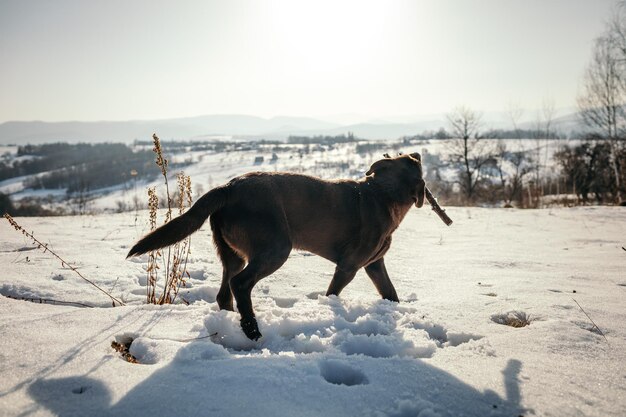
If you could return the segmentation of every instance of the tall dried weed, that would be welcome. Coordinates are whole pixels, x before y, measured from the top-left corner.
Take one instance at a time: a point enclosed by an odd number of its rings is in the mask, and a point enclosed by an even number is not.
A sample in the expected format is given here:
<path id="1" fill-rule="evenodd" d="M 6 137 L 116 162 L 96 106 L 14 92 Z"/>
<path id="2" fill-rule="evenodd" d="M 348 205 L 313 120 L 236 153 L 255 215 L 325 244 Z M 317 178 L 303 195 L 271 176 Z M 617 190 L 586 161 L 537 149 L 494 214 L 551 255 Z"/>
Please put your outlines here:
<path id="1" fill-rule="evenodd" d="M 171 304 L 176 300 L 181 286 L 185 286 L 186 280 L 189 276 L 187 269 L 187 264 L 189 256 L 191 238 L 188 237 L 165 250 L 157 250 L 148 253 L 146 301 L 151 304 Z M 154 133 L 153 138 L 154 145 L 153 150 L 156 155 L 156 164 L 160 167 L 164 180 L 166 192 L 167 206 L 164 224 L 172 220 L 172 201 L 167 174 L 168 160 L 163 157 L 162 148 L 158 136 Z M 182 215 L 192 204 L 192 193 L 190 177 L 181 172 L 177 176 L 177 198 L 178 214 Z M 159 201 L 155 186 L 148 189 L 148 199 L 150 230 L 156 230 L 158 222 L 157 218 Z M 162 292 L 158 294 L 158 282 L 162 274 L 163 285 Z"/>

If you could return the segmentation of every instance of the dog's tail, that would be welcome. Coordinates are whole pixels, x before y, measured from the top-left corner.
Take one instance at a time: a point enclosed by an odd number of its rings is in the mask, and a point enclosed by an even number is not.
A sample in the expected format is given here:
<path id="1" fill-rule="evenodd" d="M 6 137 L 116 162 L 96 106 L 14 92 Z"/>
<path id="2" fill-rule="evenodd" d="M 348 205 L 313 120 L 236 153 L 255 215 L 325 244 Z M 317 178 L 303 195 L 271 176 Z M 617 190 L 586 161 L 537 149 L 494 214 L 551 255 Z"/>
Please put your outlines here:
<path id="1" fill-rule="evenodd" d="M 225 206 L 226 202 L 226 188 L 222 186 L 214 189 L 205 194 L 185 213 L 153 231 L 136 243 L 129 251 L 127 258 L 139 255 L 174 244 L 182 240 L 196 231 L 200 228 L 211 214 Z"/>

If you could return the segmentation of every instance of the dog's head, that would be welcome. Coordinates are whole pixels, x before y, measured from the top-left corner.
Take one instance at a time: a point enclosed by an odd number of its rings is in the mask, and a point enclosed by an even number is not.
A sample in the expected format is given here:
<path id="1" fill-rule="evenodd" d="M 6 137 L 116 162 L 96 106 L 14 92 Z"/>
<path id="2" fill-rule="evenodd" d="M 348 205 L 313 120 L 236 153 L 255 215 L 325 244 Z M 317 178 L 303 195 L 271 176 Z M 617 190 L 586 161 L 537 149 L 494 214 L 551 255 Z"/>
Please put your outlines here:
<path id="1" fill-rule="evenodd" d="M 374 163 L 367 172 L 366 176 L 371 177 L 398 193 L 398 197 L 402 200 L 414 201 L 416 207 L 420 208 L 423 206 L 425 194 L 425 182 L 423 178 L 423 174 L 420 154 L 416 152 L 409 154 L 400 154 L 395 157 L 391 157 L 387 154 L 383 154 L 385 158 Z"/>

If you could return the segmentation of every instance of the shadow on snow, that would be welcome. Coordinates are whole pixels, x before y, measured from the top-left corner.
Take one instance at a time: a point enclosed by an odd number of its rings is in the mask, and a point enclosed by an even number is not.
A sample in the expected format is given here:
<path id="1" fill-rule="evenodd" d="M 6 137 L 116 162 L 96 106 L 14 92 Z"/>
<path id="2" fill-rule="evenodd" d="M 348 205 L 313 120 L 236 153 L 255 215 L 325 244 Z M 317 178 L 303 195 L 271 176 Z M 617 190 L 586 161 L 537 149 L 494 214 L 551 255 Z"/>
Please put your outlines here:
<path id="1" fill-rule="evenodd" d="M 374 358 L 362 355 L 346 355 L 335 352 L 295 355 L 291 353 L 271 354 L 266 351 L 234 352 L 227 356 L 214 354 L 216 345 L 205 339 L 184 344 L 171 362 L 157 370 L 115 402 L 107 381 L 98 380 L 87 375 L 62 378 L 38 379 L 30 385 L 28 392 L 39 405 L 62 417 L 79 416 L 146 416 L 163 415 L 200 416 L 213 415 L 222 417 L 254 414 L 264 416 L 383 416 L 405 417 L 419 415 L 440 416 L 517 416 L 522 414 L 519 376 L 522 365 L 519 360 L 510 359 L 502 372 L 505 399 L 490 390 L 480 391 L 421 359 L 404 357 Z M 128 373 L 136 366 L 152 366 L 128 364 Z M 111 380 L 124 381 L 119 375 Z"/>

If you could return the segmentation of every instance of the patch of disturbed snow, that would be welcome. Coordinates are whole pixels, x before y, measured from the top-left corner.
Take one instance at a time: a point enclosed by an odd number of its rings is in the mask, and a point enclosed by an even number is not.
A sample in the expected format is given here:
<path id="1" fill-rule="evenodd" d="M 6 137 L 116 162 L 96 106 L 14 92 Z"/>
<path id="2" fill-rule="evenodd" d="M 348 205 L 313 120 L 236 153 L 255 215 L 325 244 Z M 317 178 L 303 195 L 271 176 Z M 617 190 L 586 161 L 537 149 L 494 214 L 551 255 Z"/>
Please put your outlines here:
<path id="1" fill-rule="evenodd" d="M 397 232 L 386 262 L 401 299 L 400 304 L 379 300 L 366 276 L 361 272 L 339 298 L 320 295 L 332 276 L 333 265 L 315 256 L 295 251 L 284 267 L 259 283 L 252 294 L 263 339 L 253 343 L 243 336 L 236 313 L 219 311 L 214 301 L 221 275 L 206 226 L 193 237 L 189 284 L 180 294 L 192 304 L 161 307 L 141 305 L 145 291 L 144 260 L 122 261 L 131 243 L 145 232 L 145 212 L 135 221 L 134 214 L 17 220 L 81 269 L 82 273 L 130 304 L 126 307 L 86 309 L 29 303 L 0 297 L 0 415 L 221 415 L 379 415 L 397 416 L 574 415 L 619 416 L 625 408 L 626 353 L 623 301 L 623 241 L 626 213 L 620 208 L 594 208 L 529 211 L 450 208 L 455 225 L 446 229 L 431 212 L 413 210 Z M 13 297 L 48 298 L 110 306 L 106 298 L 30 244 L 2 222 L 0 246 L 0 294 Z M 131 340 L 130 351 L 142 364 L 127 363 L 110 346 L 112 341 Z M 529 316 L 531 325 L 521 328 L 506 326 L 503 318 L 519 314 Z M 571 298 L 575 298 L 607 335 L 608 345 Z"/>

